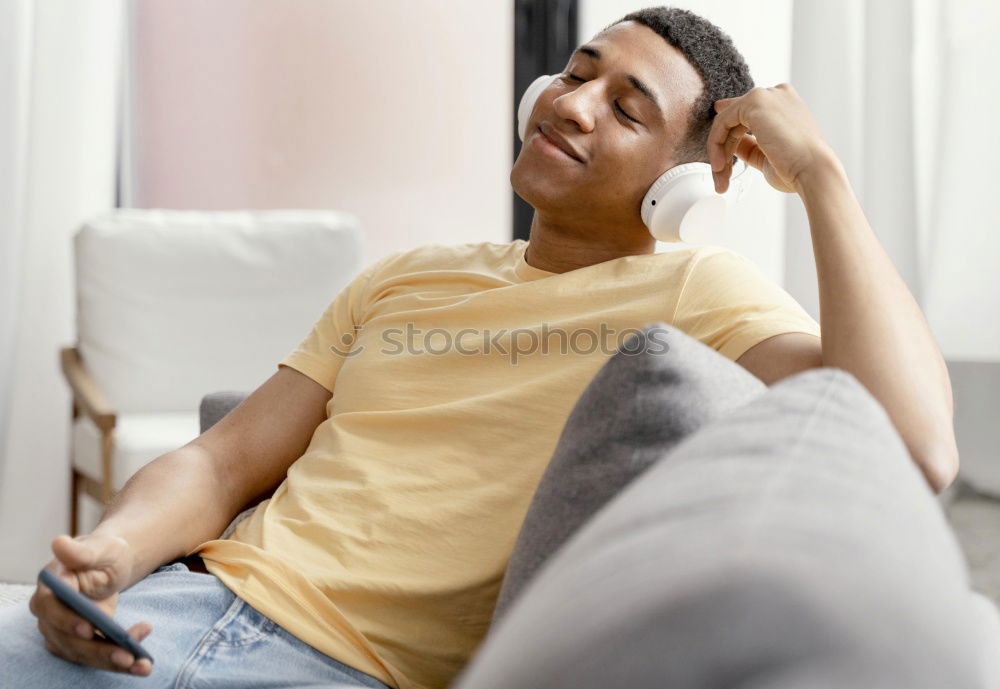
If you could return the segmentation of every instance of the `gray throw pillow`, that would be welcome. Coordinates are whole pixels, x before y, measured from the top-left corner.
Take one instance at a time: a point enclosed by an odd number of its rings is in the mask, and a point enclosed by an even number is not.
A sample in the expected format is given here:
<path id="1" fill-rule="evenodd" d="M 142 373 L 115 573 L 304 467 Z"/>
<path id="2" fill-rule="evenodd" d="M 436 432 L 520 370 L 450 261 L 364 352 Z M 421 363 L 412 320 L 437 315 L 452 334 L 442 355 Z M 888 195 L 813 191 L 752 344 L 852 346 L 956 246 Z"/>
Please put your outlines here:
<path id="1" fill-rule="evenodd" d="M 567 420 L 550 461 L 539 482 L 516 541 L 498 597 L 493 619 L 498 620 L 547 559 L 576 531 L 578 527 L 627 484 L 694 430 L 763 393 L 767 386 L 741 366 L 678 329 L 661 322 L 648 324 L 629 340 L 603 365 L 579 398 Z"/>
<path id="2" fill-rule="evenodd" d="M 842 689 L 846 687 L 878 687 L 882 689 L 983 689 L 1000 685 L 996 615 L 983 615 L 981 598 L 969 590 L 967 565 L 938 502 L 881 405 L 856 378 L 842 369 L 822 367 L 790 376 L 745 405 L 694 432 L 606 504 L 551 559 L 489 633 L 452 689 L 605 689 L 609 687 L 691 689 L 719 687 L 766 689 Z"/>

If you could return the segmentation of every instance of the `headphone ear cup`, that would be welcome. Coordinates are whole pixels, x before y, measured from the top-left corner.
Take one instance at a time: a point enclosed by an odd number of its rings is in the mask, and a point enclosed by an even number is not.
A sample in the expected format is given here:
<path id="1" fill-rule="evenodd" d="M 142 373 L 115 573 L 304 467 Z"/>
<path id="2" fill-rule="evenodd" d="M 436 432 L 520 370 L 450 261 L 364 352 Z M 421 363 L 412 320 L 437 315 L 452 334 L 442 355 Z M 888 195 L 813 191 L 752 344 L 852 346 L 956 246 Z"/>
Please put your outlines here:
<path id="1" fill-rule="evenodd" d="M 536 78 L 527 88 L 522 96 L 518 106 L 517 113 L 518 123 L 517 127 L 519 138 L 523 142 L 526 134 L 525 129 L 538 97 L 540 94 L 558 75 L 543 75 Z"/>
<path id="2" fill-rule="evenodd" d="M 708 163 L 695 162 L 683 164 L 670 169 L 654 181 L 643 200 L 641 208 L 641 218 L 656 240 L 670 242 L 701 242 L 722 228 L 729 194 L 720 195 L 715 190 L 711 167 Z"/>

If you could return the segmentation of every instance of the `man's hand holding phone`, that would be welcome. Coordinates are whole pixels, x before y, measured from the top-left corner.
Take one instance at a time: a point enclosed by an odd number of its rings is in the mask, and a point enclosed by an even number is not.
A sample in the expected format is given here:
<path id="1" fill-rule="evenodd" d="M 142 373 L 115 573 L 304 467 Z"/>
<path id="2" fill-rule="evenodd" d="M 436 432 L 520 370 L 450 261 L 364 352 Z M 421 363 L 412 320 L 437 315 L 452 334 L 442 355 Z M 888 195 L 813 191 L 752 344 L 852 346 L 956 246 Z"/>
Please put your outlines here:
<path id="1" fill-rule="evenodd" d="M 101 611 L 113 618 L 117 604 L 119 592 L 128 585 L 132 570 L 133 555 L 130 544 L 122 538 L 97 533 L 73 538 L 62 534 L 52 541 L 52 550 L 56 557 L 45 567 L 74 590 L 83 594 Z M 52 589 L 40 582 L 29 602 L 29 611 L 39 619 L 38 627 L 44 638 L 47 650 L 65 660 L 106 670 L 146 676 L 152 672 L 151 660 L 144 658 L 136 659 L 136 655 L 107 639 L 88 621 L 57 598 Z M 153 629 L 149 622 L 139 622 L 127 630 L 127 634 L 137 643 L 147 637 Z"/>

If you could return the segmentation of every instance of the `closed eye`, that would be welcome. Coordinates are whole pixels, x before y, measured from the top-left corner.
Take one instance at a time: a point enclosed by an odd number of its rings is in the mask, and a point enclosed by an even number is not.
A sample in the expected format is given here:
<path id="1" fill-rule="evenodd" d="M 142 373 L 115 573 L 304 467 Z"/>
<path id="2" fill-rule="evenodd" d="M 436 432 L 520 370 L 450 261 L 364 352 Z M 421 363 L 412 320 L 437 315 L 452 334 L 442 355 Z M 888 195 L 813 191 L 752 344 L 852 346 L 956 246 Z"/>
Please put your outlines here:
<path id="1" fill-rule="evenodd" d="M 639 123 L 639 121 L 633 117 L 629 115 L 626 111 L 623 110 L 616 100 L 614 104 L 618 110 L 623 115 L 630 120 L 636 123 Z"/>
<path id="2" fill-rule="evenodd" d="M 642 124 L 637 119 L 629 115 L 619 104 L 617 100 L 614 103 L 614 107 L 625 117 L 631 121 L 637 123 Z M 564 78 L 575 80 L 581 83 L 585 82 L 586 80 L 582 78 L 572 74 L 566 74 L 562 76 L 566 77 Z"/>

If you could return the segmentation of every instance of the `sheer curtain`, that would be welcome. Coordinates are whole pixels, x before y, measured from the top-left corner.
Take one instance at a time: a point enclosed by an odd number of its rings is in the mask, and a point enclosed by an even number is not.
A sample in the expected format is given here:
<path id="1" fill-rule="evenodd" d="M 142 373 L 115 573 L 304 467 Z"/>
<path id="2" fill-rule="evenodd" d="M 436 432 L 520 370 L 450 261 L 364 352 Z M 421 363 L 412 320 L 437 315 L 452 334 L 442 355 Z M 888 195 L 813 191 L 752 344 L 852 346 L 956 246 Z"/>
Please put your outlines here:
<path id="1" fill-rule="evenodd" d="M 1000 30 L 1000 7 L 987 0 L 841 0 L 796 0 L 793 13 L 792 83 L 814 111 L 828 139 L 841 157 L 875 232 L 922 308 L 949 365 L 955 392 L 956 426 L 962 461 L 961 477 L 979 489 L 1000 494 L 1000 426 L 994 421 L 1000 404 L 1000 273 L 992 266 L 1000 252 L 1000 215 L 997 196 L 1000 180 L 991 130 L 1000 115 L 1000 94 L 994 85 L 993 67 L 1000 54 L 994 39 Z M 785 248 L 785 286 L 817 319 L 819 315 L 814 262 L 806 215 L 798 198 L 789 196 Z"/>
<path id="2" fill-rule="evenodd" d="M 918 88 L 919 106 L 931 115 L 915 137 L 918 147 L 929 141 L 936 144 L 925 161 L 926 195 L 929 202 L 926 212 L 929 233 L 926 304 L 928 317 L 939 335 L 941 345 L 952 359 L 970 362 L 1000 362 L 1000 273 L 994 265 L 1000 254 L 1000 169 L 997 164 L 997 137 L 991 134 L 1000 118 L 1000 91 L 997 87 L 996 65 L 1000 55 L 1000 5 L 986 0 L 926 0 L 918 5 L 918 36 L 923 47 L 917 77 L 930 88 Z"/>
<path id="3" fill-rule="evenodd" d="M 10 392 L 14 373 L 15 325 L 18 320 L 18 287 L 21 277 L 19 257 L 22 253 L 24 208 L 25 133 L 27 126 L 27 104 L 29 91 L 30 41 L 33 13 L 29 2 L 0 4 L 0 90 L 5 96 L 4 107 L 0 107 L 0 448 L 5 447 L 11 406 Z M 0 451 L 0 477 L 3 477 L 5 452 Z"/>
<path id="4" fill-rule="evenodd" d="M 32 582 L 39 568 L 52 558 L 49 541 L 68 527 L 68 419 L 70 399 L 58 365 L 58 348 L 74 341 L 71 236 L 85 217 L 115 207 L 117 123 L 124 0 L 24 0 L 0 3 L 0 89 L 4 102 L 0 110 L 0 554 L 0 580 Z"/>

